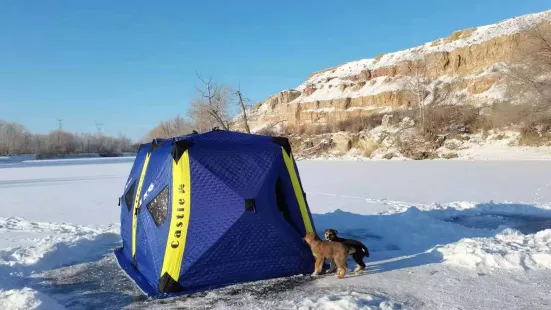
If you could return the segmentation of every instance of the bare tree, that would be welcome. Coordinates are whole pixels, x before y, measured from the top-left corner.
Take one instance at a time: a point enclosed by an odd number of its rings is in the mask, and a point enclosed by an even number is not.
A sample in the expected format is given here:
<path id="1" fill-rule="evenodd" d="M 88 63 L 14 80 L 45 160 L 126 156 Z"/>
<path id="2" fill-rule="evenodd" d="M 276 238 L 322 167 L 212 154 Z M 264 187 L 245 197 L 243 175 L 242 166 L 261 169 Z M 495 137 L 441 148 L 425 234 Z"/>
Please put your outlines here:
<path id="1" fill-rule="evenodd" d="M 128 137 L 125 135 L 121 133 L 119 133 L 117 140 L 118 146 L 120 150 L 120 152 L 131 152 L 132 150 L 132 140 Z"/>
<path id="2" fill-rule="evenodd" d="M 0 120 L 0 155 L 8 154 L 7 148 L 8 149 L 9 148 L 7 144 L 7 129 L 8 123 L 2 120 Z"/>
<path id="3" fill-rule="evenodd" d="M 37 154 L 45 153 L 46 151 L 46 136 L 42 134 L 34 134 L 32 137 L 32 141 L 33 147 L 30 152 L 30 153 Z"/>
<path id="4" fill-rule="evenodd" d="M 205 126 L 215 124 L 220 126 L 225 130 L 229 130 L 230 109 L 230 105 L 232 98 L 232 91 L 230 87 L 215 83 L 211 77 L 207 80 L 203 78 L 200 74 L 196 73 L 199 80 L 203 85 L 200 87 L 196 87 L 199 94 L 199 97 L 193 100 L 188 111 L 188 115 L 194 122 L 196 126 L 204 128 Z M 207 115 L 212 121 L 208 121 Z"/>
<path id="5" fill-rule="evenodd" d="M 182 131 L 186 126 L 184 119 L 179 115 L 176 118 L 165 121 L 161 121 L 160 125 L 159 126 L 163 133 L 160 137 L 166 138 L 171 137 L 178 136 L 184 133 Z"/>
<path id="6" fill-rule="evenodd" d="M 146 141 L 150 141 L 155 138 L 169 138 L 177 136 L 181 136 L 192 132 L 192 126 L 185 120 L 179 115 L 174 118 L 166 121 L 161 121 L 159 125 L 154 128 L 150 131 L 148 133 L 144 139 Z"/>
<path id="7" fill-rule="evenodd" d="M 0 154 L 18 154 L 22 152 L 25 147 L 25 138 L 28 132 L 22 125 L 14 122 L 10 122 L 0 121 Z"/>
<path id="8" fill-rule="evenodd" d="M 46 139 L 47 143 L 47 154 L 74 154 L 78 147 L 78 141 L 76 140 L 74 135 L 68 132 L 60 130 L 56 130 L 49 133 Z"/>
<path id="9" fill-rule="evenodd" d="M 437 80 L 433 80 L 430 78 L 427 66 L 424 60 L 418 61 L 410 61 L 408 64 L 408 68 L 412 75 L 406 78 L 406 89 L 407 91 L 413 99 L 416 107 L 418 109 L 421 122 L 421 129 L 423 133 L 426 131 L 427 123 L 427 110 L 438 106 L 445 103 L 449 102 L 451 93 L 451 85 L 447 83 Z"/>
<path id="10" fill-rule="evenodd" d="M 241 92 L 240 84 L 238 83 L 239 84 L 238 89 L 236 92 L 237 97 L 238 96 L 240 108 L 241 108 L 242 116 L 244 124 L 245 129 L 247 133 L 250 133 L 250 128 L 248 122 L 246 110 L 246 106 L 244 102 L 244 99 Z"/>
<path id="11" fill-rule="evenodd" d="M 513 59 L 509 65 L 506 76 L 507 80 L 507 92 L 510 97 L 518 99 L 521 103 L 538 105 L 544 109 L 551 109 L 551 22 L 542 23 L 530 28 L 525 25 L 528 30 L 521 35 L 522 39 Z"/>

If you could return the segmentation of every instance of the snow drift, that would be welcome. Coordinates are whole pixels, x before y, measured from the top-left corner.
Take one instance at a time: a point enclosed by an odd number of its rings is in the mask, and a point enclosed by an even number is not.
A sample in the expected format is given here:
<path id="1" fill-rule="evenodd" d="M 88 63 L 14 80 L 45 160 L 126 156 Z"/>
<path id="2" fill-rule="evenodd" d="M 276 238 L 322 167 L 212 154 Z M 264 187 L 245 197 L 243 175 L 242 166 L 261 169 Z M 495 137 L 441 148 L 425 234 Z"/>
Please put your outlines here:
<path id="1" fill-rule="evenodd" d="M 48 296 L 44 294 L 29 288 L 24 288 L 20 290 L 12 290 L 4 291 L 0 290 L 0 309 L 21 310 L 33 309 L 40 310 L 53 310 L 66 309 L 64 307 Z"/>
<path id="2" fill-rule="evenodd" d="M 395 303 L 384 297 L 350 291 L 346 291 L 342 292 L 338 292 L 317 298 L 305 298 L 302 305 L 298 308 L 299 310 L 314 309 L 354 309 L 359 307 L 359 309 L 377 309 L 386 310 L 401 309 L 401 305 Z"/>
<path id="3" fill-rule="evenodd" d="M 527 270 L 534 269 L 551 269 L 551 229 L 540 231 L 534 234 L 524 235 L 517 230 L 508 228 L 503 231 L 494 237 L 488 238 L 465 238 L 456 243 L 450 244 L 436 250 L 442 254 L 445 262 L 451 264 L 461 267 L 465 267 L 485 271 L 497 269 Z"/>

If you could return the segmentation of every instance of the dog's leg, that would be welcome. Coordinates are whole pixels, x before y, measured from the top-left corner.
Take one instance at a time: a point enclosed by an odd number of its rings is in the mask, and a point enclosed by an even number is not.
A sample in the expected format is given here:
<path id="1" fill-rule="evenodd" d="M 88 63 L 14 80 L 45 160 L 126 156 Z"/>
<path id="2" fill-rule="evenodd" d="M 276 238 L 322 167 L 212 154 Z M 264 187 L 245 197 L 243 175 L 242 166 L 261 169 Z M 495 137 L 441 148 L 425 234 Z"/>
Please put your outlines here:
<path id="1" fill-rule="evenodd" d="M 323 267 L 323 266 L 325 259 L 324 257 L 320 257 L 320 259 L 316 269 L 316 272 L 319 274 L 321 274 Z"/>
<path id="2" fill-rule="evenodd" d="M 365 254 L 364 252 L 360 250 L 361 251 L 356 251 L 352 256 L 352 257 L 357 264 L 356 268 L 354 270 L 355 273 L 357 273 L 365 269 L 366 267 L 365 263 L 363 262 L 363 258 Z"/>
<path id="3" fill-rule="evenodd" d="M 335 271 L 337 268 L 337 266 L 334 259 L 331 259 L 330 262 L 330 268 L 325 272 L 327 273 L 331 273 L 335 272 Z"/>
<path id="4" fill-rule="evenodd" d="M 316 257 L 315 264 L 315 269 L 313 274 L 312 275 L 312 276 L 316 276 L 320 274 L 322 270 L 324 259 L 323 257 Z"/>
<path id="5" fill-rule="evenodd" d="M 346 256 L 343 257 L 335 258 L 335 261 L 337 265 L 337 269 L 338 268 L 336 277 L 339 279 L 345 278 L 344 277 L 348 269 L 347 266 L 346 260 Z"/>

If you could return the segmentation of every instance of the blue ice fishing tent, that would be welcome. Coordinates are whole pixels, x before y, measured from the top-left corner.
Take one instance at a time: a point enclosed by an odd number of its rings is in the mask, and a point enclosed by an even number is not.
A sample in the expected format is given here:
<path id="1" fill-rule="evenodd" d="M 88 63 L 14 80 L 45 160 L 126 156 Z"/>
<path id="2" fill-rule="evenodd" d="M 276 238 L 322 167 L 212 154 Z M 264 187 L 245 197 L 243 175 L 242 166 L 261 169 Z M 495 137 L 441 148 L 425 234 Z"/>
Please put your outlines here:
<path id="1" fill-rule="evenodd" d="M 188 135 L 171 139 L 157 139 L 140 147 L 120 199 L 122 247 L 114 251 L 120 266 L 142 291 L 152 297 L 165 297 L 202 291 L 238 283 L 310 273 L 314 270 L 314 259 L 308 246 L 302 239 L 306 232 L 315 230 L 289 142 L 285 138 L 216 130 L 205 133 Z"/>

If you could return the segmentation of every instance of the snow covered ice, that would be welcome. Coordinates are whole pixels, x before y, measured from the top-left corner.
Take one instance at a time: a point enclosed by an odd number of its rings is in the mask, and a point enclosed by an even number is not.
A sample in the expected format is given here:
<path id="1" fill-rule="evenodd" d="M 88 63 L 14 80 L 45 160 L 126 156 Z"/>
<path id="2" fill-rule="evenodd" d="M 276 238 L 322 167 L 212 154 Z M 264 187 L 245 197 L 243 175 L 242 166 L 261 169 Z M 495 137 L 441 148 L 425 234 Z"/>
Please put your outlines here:
<path id="1" fill-rule="evenodd" d="M 551 161 L 299 161 L 299 169 L 317 229 L 334 228 L 343 236 L 362 240 L 370 249 L 367 272 L 359 275 L 350 274 L 342 281 L 331 275 L 312 278 L 308 275 L 243 284 L 194 295 L 162 300 L 147 300 L 118 267 L 112 251 L 120 246 L 118 198 L 125 184 L 132 157 L 112 160 L 96 159 L 11 162 L 0 166 L 0 309 L 153 309 L 157 308 L 274 309 L 551 309 L 551 218 Z M 352 270 L 356 265 L 349 259 L 349 266 Z"/>

